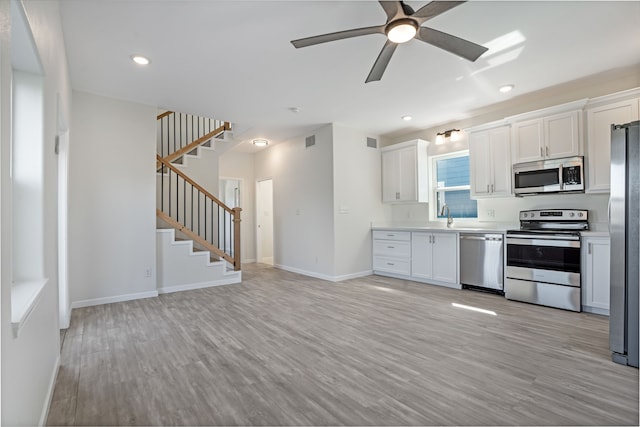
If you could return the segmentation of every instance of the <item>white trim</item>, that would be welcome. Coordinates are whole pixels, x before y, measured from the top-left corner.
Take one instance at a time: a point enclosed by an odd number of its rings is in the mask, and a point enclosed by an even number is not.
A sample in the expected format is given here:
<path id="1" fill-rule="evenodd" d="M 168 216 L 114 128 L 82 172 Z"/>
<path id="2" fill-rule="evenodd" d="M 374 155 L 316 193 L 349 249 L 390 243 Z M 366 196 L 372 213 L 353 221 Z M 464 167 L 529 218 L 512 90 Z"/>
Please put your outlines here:
<path id="1" fill-rule="evenodd" d="M 583 109 L 589 100 L 588 98 L 582 99 L 541 109 L 507 117 L 505 119 L 506 122 L 513 123 L 531 119 L 535 119 L 571 111 Z"/>
<path id="2" fill-rule="evenodd" d="M 38 425 L 42 426 L 46 425 L 47 420 L 54 393 L 57 376 L 59 370 L 60 364 L 60 355 L 58 354 L 49 384 L 43 407 Z"/>
<path id="3" fill-rule="evenodd" d="M 614 102 L 627 100 L 633 98 L 640 96 L 640 87 L 622 91 L 598 97 L 589 99 L 585 107 L 587 109 L 604 105 Z"/>
<path id="4" fill-rule="evenodd" d="M 610 314 L 610 310 L 605 308 L 601 308 L 592 306 L 584 306 L 583 304 L 582 309 L 583 313 L 584 312 L 596 314 L 600 315 L 609 316 Z"/>
<path id="5" fill-rule="evenodd" d="M 70 304 L 67 311 L 64 315 L 64 319 L 60 319 L 59 329 L 68 329 L 70 325 L 71 315 L 72 311 L 72 307 Z"/>
<path id="6" fill-rule="evenodd" d="M 72 302 L 71 307 L 74 308 L 78 308 L 99 305 L 142 299 L 156 297 L 158 296 L 158 291 L 150 291 L 146 292 L 136 293 L 116 296 L 91 299 L 76 301 Z"/>
<path id="7" fill-rule="evenodd" d="M 331 276 L 314 272 L 304 270 L 279 264 L 275 264 L 274 267 L 283 270 L 319 279 L 332 282 L 339 282 L 345 280 L 367 276 L 373 274 L 373 271 L 371 270 L 344 275 L 336 276 Z"/>
<path id="8" fill-rule="evenodd" d="M 14 283 L 11 287 L 11 320 L 13 332 L 15 339 L 19 336 L 20 331 L 24 326 L 40 300 L 45 287 L 48 282 L 48 277 L 43 279 L 28 281 Z"/>
<path id="9" fill-rule="evenodd" d="M 158 288 L 158 294 L 165 294 L 184 291 L 193 290 L 211 287 L 241 283 L 241 274 L 238 274 L 237 276 L 219 280 L 180 285 Z"/>

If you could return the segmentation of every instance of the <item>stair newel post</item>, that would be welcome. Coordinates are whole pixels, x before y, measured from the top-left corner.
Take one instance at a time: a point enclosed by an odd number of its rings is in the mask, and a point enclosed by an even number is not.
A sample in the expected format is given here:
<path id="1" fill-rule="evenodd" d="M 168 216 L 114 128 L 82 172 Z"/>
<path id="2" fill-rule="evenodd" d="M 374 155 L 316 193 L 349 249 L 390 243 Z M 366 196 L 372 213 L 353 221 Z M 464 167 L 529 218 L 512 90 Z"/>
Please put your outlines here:
<path id="1" fill-rule="evenodd" d="M 231 210 L 233 211 L 234 235 L 233 233 L 234 257 L 234 270 L 237 271 L 241 270 L 241 233 L 240 229 L 241 219 L 241 213 L 242 209 L 239 207 L 235 207 Z"/>

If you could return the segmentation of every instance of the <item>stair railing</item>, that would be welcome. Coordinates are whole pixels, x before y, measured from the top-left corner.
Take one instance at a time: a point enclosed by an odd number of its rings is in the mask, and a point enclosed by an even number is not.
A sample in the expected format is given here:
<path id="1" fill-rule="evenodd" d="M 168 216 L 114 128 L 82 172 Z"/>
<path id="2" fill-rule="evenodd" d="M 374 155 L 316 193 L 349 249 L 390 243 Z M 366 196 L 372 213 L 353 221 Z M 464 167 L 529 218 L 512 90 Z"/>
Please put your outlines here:
<path id="1" fill-rule="evenodd" d="M 232 130 L 229 122 L 206 118 L 183 113 L 176 113 L 172 111 L 168 111 L 157 116 L 158 124 L 158 152 L 162 158 L 170 162 L 175 160 L 211 139 L 216 137 L 226 131 Z"/>
<path id="2" fill-rule="evenodd" d="M 157 155 L 158 171 L 161 175 L 159 188 L 157 213 L 158 217 L 208 250 L 233 265 L 235 271 L 239 271 L 241 267 L 240 254 L 240 214 L 242 209 L 238 207 L 230 208 L 178 169 L 168 161 Z"/>

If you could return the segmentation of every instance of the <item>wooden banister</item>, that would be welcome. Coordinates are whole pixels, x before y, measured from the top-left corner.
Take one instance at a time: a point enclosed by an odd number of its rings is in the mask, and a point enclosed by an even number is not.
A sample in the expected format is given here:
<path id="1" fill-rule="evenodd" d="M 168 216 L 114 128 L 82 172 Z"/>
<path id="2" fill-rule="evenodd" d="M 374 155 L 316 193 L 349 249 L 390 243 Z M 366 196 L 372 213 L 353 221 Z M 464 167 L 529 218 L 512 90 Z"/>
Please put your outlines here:
<path id="1" fill-rule="evenodd" d="M 240 253 L 238 249 L 235 250 L 235 258 L 229 255 L 194 232 L 184 225 L 163 212 L 159 209 L 156 209 L 156 214 L 160 219 L 164 221 L 172 227 L 186 235 L 191 239 L 204 247 L 212 253 L 222 258 L 233 265 L 235 271 L 240 271 Z M 237 220 L 234 217 L 234 221 L 240 221 L 239 216 Z"/>
<path id="2" fill-rule="evenodd" d="M 220 134 L 225 131 L 230 129 L 230 125 L 227 121 L 223 125 L 206 134 L 187 145 L 182 148 L 163 158 L 166 162 L 171 162 L 187 153 L 191 151 L 208 140 Z"/>
<path id="3" fill-rule="evenodd" d="M 215 203 L 224 209 L 228 212 L 232 214 L 234 210 L 227 206 L 217 198 L 202 187 L 173 165 L 160 157 L 161 156 L 157 155 L 157 161 L 161 164 L 170 169 L 175 173 L 201 192 L 208 198 L 212 199 Z"/>
<path id="4" fill-rule="evenodd" d="M 175 113 L 172 111 L 167 111 L 157 116 L 157 120 L 160 120 L 165 117 L 169 115 Z"/>

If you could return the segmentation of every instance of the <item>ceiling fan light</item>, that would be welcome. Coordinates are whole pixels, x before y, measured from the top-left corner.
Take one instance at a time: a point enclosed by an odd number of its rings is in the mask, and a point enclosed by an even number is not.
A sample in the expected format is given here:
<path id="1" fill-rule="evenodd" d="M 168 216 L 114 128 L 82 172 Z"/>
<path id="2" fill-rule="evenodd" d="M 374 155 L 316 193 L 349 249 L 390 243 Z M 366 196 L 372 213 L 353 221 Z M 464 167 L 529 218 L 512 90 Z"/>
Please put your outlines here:
<path id="1" fill-rule="evenodd" d="M 391 26 L 387 29 L 387 36 L 390 41 L 396 43 L 404 43 L 414 38 L 417 32 L 417 26 L 413 21 L 409 20 L 400 20 L 395 24 Z"/>

